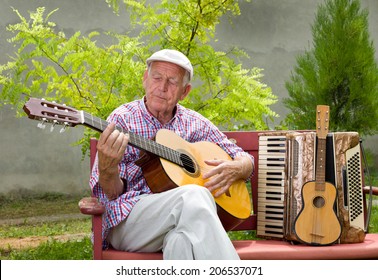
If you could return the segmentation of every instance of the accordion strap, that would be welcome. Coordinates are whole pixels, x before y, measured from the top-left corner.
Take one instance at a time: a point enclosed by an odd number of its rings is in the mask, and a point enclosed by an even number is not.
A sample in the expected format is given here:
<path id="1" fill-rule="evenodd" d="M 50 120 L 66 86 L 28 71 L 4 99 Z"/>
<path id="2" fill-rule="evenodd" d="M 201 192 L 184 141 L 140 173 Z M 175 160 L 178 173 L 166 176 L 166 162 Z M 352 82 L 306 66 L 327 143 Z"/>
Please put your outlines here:
<path id="1" fill-rule="evenodd" d="M 365 153 L 364 147 L 362 143 L 363 142 L 361 138 L 360 139 L 361 152 L 365 168 L 366 173 L 369 183 L 369 196 L 367 212 L 365 227 L 365 231 L 367 234 L 368 230 L 370 221 L 370 219 L 372 208 L 372 200 L 373 194 L 372 192 L 373 190 L 371 178 L 369 170 Z"/>

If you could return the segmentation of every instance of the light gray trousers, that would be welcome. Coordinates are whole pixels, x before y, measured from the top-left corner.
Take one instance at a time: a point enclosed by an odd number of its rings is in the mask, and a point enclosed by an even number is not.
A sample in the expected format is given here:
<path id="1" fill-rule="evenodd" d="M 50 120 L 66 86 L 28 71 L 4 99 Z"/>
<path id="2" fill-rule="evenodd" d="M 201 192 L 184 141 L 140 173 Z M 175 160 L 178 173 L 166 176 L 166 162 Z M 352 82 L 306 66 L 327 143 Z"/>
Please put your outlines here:
<path id="1" fill-rule="evenodd" d="M 195 185 L 186 185 L 161 193 L 142 196 L 140 201 L 135 205 L 127 219 L 112 229 L 107 239 L 115 249 L 133 252 L 154 252 L 162 250 L 164 259 L 169 259 L 173 260 L 184 259 L 190 260 L 195 259 L 227 259 L 232 260 L 239 259 L 234 247 L 223 227 L 217 215 L 216 205 L 211 194 L 206 188 Z"/>

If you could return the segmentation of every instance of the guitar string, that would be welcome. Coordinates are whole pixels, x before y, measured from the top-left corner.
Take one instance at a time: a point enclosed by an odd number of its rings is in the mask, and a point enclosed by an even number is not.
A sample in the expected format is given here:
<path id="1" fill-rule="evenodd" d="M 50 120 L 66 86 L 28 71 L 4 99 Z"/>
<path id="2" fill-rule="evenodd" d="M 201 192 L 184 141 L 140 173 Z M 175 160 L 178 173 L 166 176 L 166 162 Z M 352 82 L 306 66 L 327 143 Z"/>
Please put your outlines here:
<path id="1" fill-rule="evenodd" d="M 317 158 L 316 171 L 315 193 L 319 191 L 319 187 L 318 184 L 323 184 L 322 179 L 320 182 L 320 178 L 321 180 L 323 176 L 323 148 L 322 150 L 323 143 L 323 139 L 318 139 L 318 149 L 317 154 L 318 154 Z M 313 242 L 320 243 L 321 243 L 321 238 L 319 235 L 321 232 L 320 224 L 321 224 L 318 220 L 318 215 L 319 209 L 314 209 L 317 211 L 313 211 L 313 229 L 315 229 L 315 235 L 313 232 L 312 239 L 313 237 Z M 315 208 L 319 207 L 315 204 Z"/>
<path id="2" fill-rule="evenodd" d="M 324 165 L 326 161 L 326 151 L 325 153 L 326 145 L 326 139 L 318 139 L 317 155 L 316 172 L 315 179 L 316 177 L 315 185 L 315 189 L 316 193 L 320 191 L 325 191 L 326 186 L 325 179 L 325 167 Z M 318 221 L 321 221 L 322 216 L 319 217 L 319 209 L 317 211 L 313 211 L 313 219 L 312 217 L 313 225 L 313 229 L 315 229 L 315 233 L 313 233 L 312 238 L 312 243 L 322 243 L 322 225 L 324 224 Z M 326 205 L 319 205 L 320 201 L 316 201 L 315 208 L 320 208 L 324 207 Z M 315 197 L 322 197 L 318 195 Z"/>
<path id="3" fill-rule="evenodd" d="M 162 157 L 170 161 L 179 165 L 182 164 L 184 168 L 194 166 L 198 166 L 202 172 L 206 172 L 211 170 L 214 168 L 212 167 L 208 168 L 208 165 L 199 163 L 193 160 L 188 156 L 190 158 L 186 159 L 185 157 L 181 157 L 180 155 L 185 154 L 168 147 L 165 146 L 150 139 L 143 138 L 142 136 L 134 134 L 132 134 L 134 138 L 137 142 L 138 140 L 140 143 L 148 143 L 149 146 L 150 144 L 150 150 L 154 150 L 155 154 L 160 154 L 165 155 Z M 144 146 L 146 144 L 142 144 L 141 146 L 143 145 Z M 173 155 L 175 159 L 172 158 Z M 171 155 L 172 156 L 167 156 L 167 155 Z M 135 138 L 139 138 L 136 140 Z"/>
<path id="4" fill-rule="evenodd" d="M 192 166 L 193 160 L 189 159 L 181 158 L 180 155 L 184 154 L 156 142 L 150 139 L 145 138 L 132 132 L 126 131 L 122 128 L 118 126 L 115 127 L 121 132 L 129 134 L 129 137 L 133 138 L 134 142 L 136 142 L 147 149 L 154 151 L 157 155 L 159 152 L 165 156 L 161 156 L 176 164 L 180 165 L 179 159 L 184 166 L 181 167 Z M 92 127 L 95 128 L 100 128 L 101 132 L 107 127 L 108 123 L 103 120 L 88 113 L 84 111 L 84 118 L 89 119 Z M 213 169 L 215 167 L 208 167 L 209 165 L 205 165 L 198 163 L 193 165 L 198 166 L 202 171 L 207 172 Z M 172 156 L 166 156 L 170 154 Z M 150 147 L 146 146 L 150 145 Z"/>
<path id="5" fill-rule="evenodd" d="M 174 163 L 178 164 L 182 163 L 184 168 L 187 167 L 194 165 L 195 166 L 199 166 L 201 170 L 206 172 L 211 170 L 214 168 L 208 168 L 207 165 L 204 165 L 200 163 L 194 163 L 194 161 L 188 156 L 190 158 L 186 159 L 184 156 L 183 159 L 180 155 L 185 154 L 168 147 L 165 146 L 157 142 L 150 139 L 147 139 L 139 135 L 133 133 L 131 134 L 128 132 L 123 132 L 125 133 L 129 133 L 130 136 L 134 138 L 134 140 L 140 144 L 140 146 L 144 146 L 149 145 L 150 150 L 154 151 L 156 155 L 157 154 L 163 155 L 162 157 Z M 172 156 L 167 156 L 167 155 L 171 155 Z"/>

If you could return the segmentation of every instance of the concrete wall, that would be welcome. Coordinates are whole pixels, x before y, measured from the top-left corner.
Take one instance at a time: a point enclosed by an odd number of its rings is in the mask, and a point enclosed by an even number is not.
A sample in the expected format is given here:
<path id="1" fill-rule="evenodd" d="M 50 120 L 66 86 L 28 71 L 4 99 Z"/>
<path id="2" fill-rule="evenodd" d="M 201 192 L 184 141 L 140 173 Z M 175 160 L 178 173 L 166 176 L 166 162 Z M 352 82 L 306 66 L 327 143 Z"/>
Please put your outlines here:
<path id="1" fill-rule="evenodd" d="M 226 49 L 227 46 L 235 45 L 240 47 L 246 51 L 250 56 L 250 60 L 245 63 L 246 68 L 256 66 L 264 69 L 264 80 L 272 89 L 273 93 L 281 97 L 287 97 L 288 95 L 284 85 L 285 81 L 289 80 L 289 76 L 296 62 L 296 57 L 311 46 L 312 38 L 311 29 L 314 19 L 316 10 L 318 5 L 325 1 L 319 0 L 252 0 L 252 3 L 244 3 L 240 5 L 242 14 L 234 20 L 234 24 L 232 25 L 225 21 L 221 22 L 218 34 L 219 42 L 217 47 Z M 377 49 L 378 47 L 378 0 L 360 0 L 361 4 L 363 8 L 368 8 L 370 12 L 369 19 L 370 35 Z M 282 116 L 286 116 L 287 110 L 280 101 L 271 107 Z M 378 52 L 376 52 L 376 57 L 378 61 Z"/>
<path id="2" fill-rule="evenodd" d="M 313 22 L 317 6 L 322 0 L 252 0 L 252 3 L 240 3 L 242 15 L 234 19 L 231 26 L 226 18 L 219 25 L 217 33 L 218 42 L 214 46 L 220 50 L 225 50 L 230 46 L 235 45 L 243 49 L 250 55 L 250 59 L 244 62 L 245 68 L 257 66 L 264 69 L 264 75 L 263 82 L 267 84 L 280 99 L 288 96 L 284 84 L 287 80 L 296 62 L 296 56 L 310 46 L 312 38 L 310 26 Z M 88 189 L 88 160 L 81 161 L 81 152 L 79 147 L 71 147 L 72 143 L 81 138 L 82 128 L 73 128 L 60 135 L 59 129 L 51 133 L 48 129 L 44 130 L 37 129 L 37 122 L 26 119 L 16 118 L 14 111 L 7 107 L 2 107 L 0 111 L 0 193 L 23 188 L 39 190 L 61 191 L 69 193 L 80 192 Z M 103 0 L 0 0 L 0 63 L 4 63 L 8 60 L 7 55 L 14 52 L 11 45 L 4 40 L 12 35 L 5 31 L 6 25 L 18 22 L 18 18 L 12 11 L 11 6 L 19 10 L 25 17 L 28 11 L 33 11 L 40 6 L 45 6 L 49 12 L 57 7 L 59 10 L 50 18 L 69 36 L 79 29 L 84 35 L 94 30 L 103 31 L 110 30 L 118 32 L 127 32 L 128 16 L 124 13 L 116 17 Z M 361 0 L 362 6 L 369 8 L 370 35 L 376 47 L 378 46 L 378 0 Z M 275 121 L 277 125 L 287 112 L 280 101 L 271 108 L 282 116 Z M 378 153 L 375 136 L 366 140 L 366 144 Z M 274 122 L 269 126 L 274 127 Z"/>

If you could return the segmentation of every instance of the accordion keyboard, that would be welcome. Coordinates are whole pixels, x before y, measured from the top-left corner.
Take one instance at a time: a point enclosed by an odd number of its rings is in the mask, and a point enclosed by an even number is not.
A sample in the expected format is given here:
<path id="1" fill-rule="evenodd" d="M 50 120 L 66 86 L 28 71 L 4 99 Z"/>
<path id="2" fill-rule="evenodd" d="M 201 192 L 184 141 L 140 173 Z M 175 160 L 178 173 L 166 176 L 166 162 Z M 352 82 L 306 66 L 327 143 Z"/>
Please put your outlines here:
<path id="1" fill-rule="evenodd" d="M 349 212 L 349 217 L 350 225 L 364 229 L 364 214 L 362 200 L 363 202 L 362 183 L 363 185 L 362 179 L 361 162 L 360 149 L 360 145 L 356 145 L 356 146 L 346 151 L 346 165 L 347 191 L 347 205 Z"/>
<path id="2" fill-rule="evenodd" d="M 286 139 L 285 135 L 276 135 L 268 136 L 260 135 L 259 138 L 258 180 L 258 209 L 257 236 L 264 237 L 277 238 L 282 239 L 284 236 L 284 195 L 286 157 Z"/>

